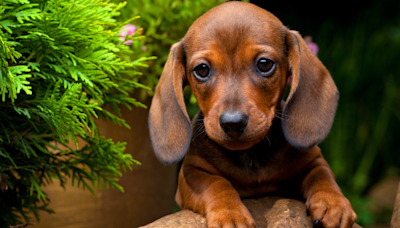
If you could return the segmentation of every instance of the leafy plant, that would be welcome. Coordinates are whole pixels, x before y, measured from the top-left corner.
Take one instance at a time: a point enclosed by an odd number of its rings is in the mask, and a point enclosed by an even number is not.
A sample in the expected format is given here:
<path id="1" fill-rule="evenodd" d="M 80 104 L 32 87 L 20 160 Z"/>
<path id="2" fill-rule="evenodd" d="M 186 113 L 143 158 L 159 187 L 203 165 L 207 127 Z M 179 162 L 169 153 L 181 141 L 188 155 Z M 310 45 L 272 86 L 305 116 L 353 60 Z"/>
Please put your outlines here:
<path id="1" fill-rule="evenodd" d="M 149 63 L 148 73 L 145 78 L 141 78 L 143 83 L 153 88 L 158 81 L 159 76 L 161 75 L 164 64 L 166 62 L 171 45 L 179 41 L 186 33 L 191 24 L 201 15 L 213 7 L 227 1 L 225 0 L 199 0 L 193 1 L 183 0 L 128 0 L 128 6 L 121 11 L 120 20 L 126 20 L 133 15 L 140 15 L 141 20 L 135 21 L 135 25 L 143 29 L 143 34 L 146 38 L 131 46 L 134 48 L 137 47 L 145 49 L 142 54 L 147 55 L 157 56 L 157 59 Z M 116 2 L 121 2 L 124 0 L 113 0 Z"/>
<path id="2" fill-rule="evenodd" d="M 125 143 L 121 142 L 114 143 L 111 139 L 105 139 L 100 133 L 94 120 L 99 117 L 129 128 L 123 119 L 101 107 L 110 106 L 119 115 L 118 105 L 144 107 L 141 103 L 130 97 L 128 92 L 133 88 L 150 89 L 138 83 L 139 67 L 146 66 L 144 62 L 150 59 L 146 54 L 132 53 L 129 47 L 120 44 L 118 35 L 122 26 L 137 18 L 130 18 L 123 22 L 117 22 L 115 18 L 125 3 L 116 4 L 100 0 L 77 0 L 73 1 L 51 0 L 2 0 L 0 4 L 0 191 L 0 227 L 4 227 L 30 220 L 29 214 L 33 213 L 37 220 L 39 210 L 54 212 L 48 208 L 49 200 L 41 187 L 51 182 L 53 178 L 59 179 L 63 188 L 67 179 L 72 179 L 72 183 L 92 191 L 96 186 L 101 188 L 103 182 L 105 186 L 124 190 L 117 183 L 121 168 L 125 171 L 135 163 L 140 164 L 128 154 L 124 154 Z M 125 38 L 137 42 L 144 37 L 136 33 Z M 78 140 L 85 143 L 78 149 Z M 70 140 L 76 145 L 71 146 Z M 134 55 L 137 59 L 130 59 Z"/>
<path id="3" fill-rule="evenodd" d="M 398 67 L 398 54 L 396 50 L 400 50 L 400 16 L 386 12 L 397 7 L 397 2 L 390 6 L 390 1 L 383 1 L 369 6 L 357 13 L 357 20 L 343 23 L 327 19 L 313 36 L 321 50 L 319 56 L 330 71 L 340 91 L 339 105 L 331 132 L 321 145 L 322 150 L 332 169 L 341 188 L 349 198 L 358 216 L 358 222 L 364 226 L 372 225 L 378 217 L 383 218 L 382 214 L 374 216 L 369 207 L 371 202 L 366 195 L 370 187 L 386 177 L 400 175 L 399 165 L 400 161 L 398 139 L 398 134 L 400 127 L 400 71 Z M 385 223 L 390 224 L 390 213 Z"/>
<path id="4" fill-rule="evenodd" d="M 143 50 L 142 54 L 145 56 L 155 56 L 158 58 L 149 62 L 149 67 L 144 70 L 145 77 L 140 77 L 140 82 L 152 88 L 156 85 L 168 56 L 169 51 L 172 45 L 180 40 L 184 36 L 191 25 L 197 18 L 213 7 L 227 1 L 228 0 L 197 0 L 195 1 L 189 0 L 128 0 L 128 6 L 121 10 L 120 20 L 126 20 L 132 15 L 140 15 L 142 19 L 135 21 L 134 24 L 143 29 L 143 34 L 146 38 L 131 46 L 132 50 Z M 190 116 L 194 116 L 198 109 L 195 97 L 190 92 L 189 87 L 185 92 L 185 96 L 188 112 Z M 142 97 L 148 94 L 152 95 L 152 91 L 142 91 Z M 115 2 L 120 2 L 125 0 L 112 0 Z"/>

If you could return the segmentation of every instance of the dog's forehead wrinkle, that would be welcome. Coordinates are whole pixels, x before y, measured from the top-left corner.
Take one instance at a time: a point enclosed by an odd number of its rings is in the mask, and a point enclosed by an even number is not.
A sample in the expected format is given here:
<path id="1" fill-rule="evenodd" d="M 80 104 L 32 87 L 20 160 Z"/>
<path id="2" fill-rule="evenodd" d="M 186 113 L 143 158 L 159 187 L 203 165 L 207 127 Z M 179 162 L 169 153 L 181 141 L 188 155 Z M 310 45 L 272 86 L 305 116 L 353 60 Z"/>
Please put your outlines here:
<path id="1" fill-rule="evenodd" d="M 190 28 L 184 40 L 189 40 L 191 44 L 187 44 L 188 54 L 192 52 L 192 56 L 205 51 L 212 50 L 224 56 L 228 59 L 239 60 L 245 47 L 247 49 L 251 45 L 267 46 L 277 48 L 279 49 L 279 54 L 285 55 L 285 39 L 286 29 L 285 27 L 274 22 L 266 21 L 255 21 L 256 27 L 254 24 L 246 22 L 235 16 L 234 20 L 228 21 L 213 21 L 206 23 L 201 28 L 191 29 Z M 235 63 L 236 67 L 241 64 Z M 220 26 L 220 24 L 224 24 L 224 26 Z"/>
<path id="2" fill-rule="evenodd" d="M 218 16 L 212 16 L 200 17 L 189 30 L 187 34 L 190 38 L 197 40 L 196 43 L 206 43 L 210 41 L 217 40 L 222 46 L 226 46 L 227 50 L 234 51 L 241 42 L 248 38 L 256 37 L 260 40 L 267 38 L 267 42 L 269 40 L 278 34 L 280 35 L 285 28 L 281 22 L 274 16 L 270 13 L 262 9 L 257 9 L 255 14 L 254 7 L 244 7 L 240 5 L 228 4 L 232 6 L 217 7 L 207 13 L 208 14 L 214 14 Z M 264 16 L 268 13 L 268 17 Z M 224 9 L 229 7 L 229 10 Z"/>

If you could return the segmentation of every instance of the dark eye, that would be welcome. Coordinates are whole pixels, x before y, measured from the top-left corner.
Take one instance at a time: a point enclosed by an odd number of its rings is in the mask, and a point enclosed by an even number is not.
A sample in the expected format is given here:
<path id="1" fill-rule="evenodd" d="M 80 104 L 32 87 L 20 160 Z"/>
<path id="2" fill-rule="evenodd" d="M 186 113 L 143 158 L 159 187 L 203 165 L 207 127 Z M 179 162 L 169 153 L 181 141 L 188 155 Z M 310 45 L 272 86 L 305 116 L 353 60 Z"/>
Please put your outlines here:
<path id="1" fill-rule="evenodd" d="M 261 58 L 257 63 L 257 69 L 260 73 L 264 74 L 268 74 L 272 72 L 274 70 L 275 66 L 275 65 L 274 61 L 265 58 Z"/>
<path id="2" fill-rule="evenodd" d="M 210 71 L 209 67 L 205 64 L 199 64 L 201 65 L 197 65 L 194 69 L 194 73 L 197 78 L 201 80 L 203 80 L 209 76 L 210 75 Z"/>

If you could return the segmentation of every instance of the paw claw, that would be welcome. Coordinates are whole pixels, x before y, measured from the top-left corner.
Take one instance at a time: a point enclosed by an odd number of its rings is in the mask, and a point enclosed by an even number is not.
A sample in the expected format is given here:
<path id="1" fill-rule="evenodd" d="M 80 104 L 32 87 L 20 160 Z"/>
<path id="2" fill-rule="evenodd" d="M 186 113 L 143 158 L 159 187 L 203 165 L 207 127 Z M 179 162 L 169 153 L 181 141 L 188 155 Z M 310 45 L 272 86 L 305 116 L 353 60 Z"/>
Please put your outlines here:
<path id="1" fill-rule="evenodd" d="M 318 218 L 317 220 L 314 221 L 313 227 L 317 227 L 317 226 L 319 222 Z"/>
<path id="2" fill-rule="evenodd" d="M 328 192 L 317 192 L 308 199 L 306 203 L 310 213 L 312 219 L 315 219 L 313 225 L 314 228 L 320 227 L 322 226 L 326 227 L 343 228 L 351 228 L 353 225 L 357 217 L 353 210 L 351 205 L 349 201 L 342 195 L 336 193 Z"/>

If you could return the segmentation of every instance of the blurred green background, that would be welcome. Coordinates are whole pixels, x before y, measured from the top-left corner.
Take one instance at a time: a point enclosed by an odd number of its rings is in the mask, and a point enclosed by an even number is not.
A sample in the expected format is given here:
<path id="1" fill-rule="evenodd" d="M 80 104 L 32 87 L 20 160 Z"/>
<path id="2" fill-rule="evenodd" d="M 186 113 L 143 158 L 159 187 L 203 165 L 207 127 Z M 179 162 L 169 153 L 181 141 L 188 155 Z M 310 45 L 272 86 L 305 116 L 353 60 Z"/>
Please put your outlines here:
<path id="1" fill-rule="evenodd" d="M 372 188 L 385 180 L 394 180 L 396 184 L 400 175 L 400 147 L 397 142 L 400 138 L 400 70 L 399 66 L 400 38 L 400 2 L 393 0 L 369 1 L 347 1 L 341 0 L 332 2 L 287 0 L 285 1 L 270 1 L 262 4 L 254 3 L 276 15 L 281 21 L 291 29 L 299 31 L 303 35 L 310 35 L 319 47 L 319 57 L 331 73 L 340 91 L 339 105 L 332 129 L 328 136 L 320 145 L 324 155 L 336 176 L 338 183 L 358 214 L 358 223 L 368 228 L 376 224 L 389 224 L 393 207 L 389 205 L 377 205 L 370 193 Z M 146 85 L 154 88 L 161 73 L 171 45 L 183 37 L 189 27 L 196 18 L 212 7 L 225 1 L 219 0 L 129 0 L 127 6 L 122 11 L 120 19 L 125 20 L 138 14 L 141 18 L 135 21 L 135 25 L 142 28 L 146 39 L 131 47 L 146 56 L 154 55 L 158 58 L 152 61 L 140 80 Z M 191 115 L 197 111 L 194 100 L 190 96 L 190 91 L 186 91 L 187 95 L 188 110 Z M 143 92 L 142 97 L 146 96 L 148 92 Z"/>
<path id="2" fill-rule="evenodd" d="M 392 211 L 392 205 L 380 205 L 382 196 L 375 196 L 372 190 L 374 186 L 379 186 L 380 195 L 391 191 L 387 185 L 383 186 L 381 181 L 398 180 L 400 172 L 400 147 L 397 142 L 400 138 L 400 70 L 399 66 L 400 36 L 400 2 L 387 0 L 379 1 L 340 1 L 326 3 L 311 1 L 306 3 L 291 1 L 283 3 L 273 2 L 265 8 L 276 15 L 286 25 L 290 28 L 298 31 L 303 35 L 311 35 L 314 42 L 319 45 L 319 57 L 328 69 L 333 77 L 340 92 L 339 104 L 332 130 L 328 136 L 320 145 L 322 152 L 336 176 L 337 181 L 344 193 L 350 200 L 358 216 L 358 222 L 365 226 L 376 224 L 389 224 Z"/>

